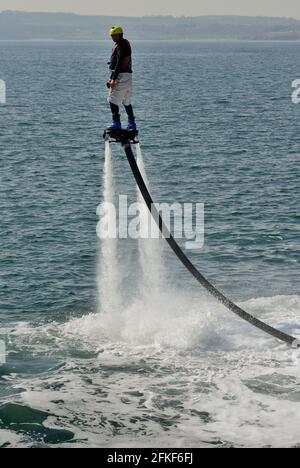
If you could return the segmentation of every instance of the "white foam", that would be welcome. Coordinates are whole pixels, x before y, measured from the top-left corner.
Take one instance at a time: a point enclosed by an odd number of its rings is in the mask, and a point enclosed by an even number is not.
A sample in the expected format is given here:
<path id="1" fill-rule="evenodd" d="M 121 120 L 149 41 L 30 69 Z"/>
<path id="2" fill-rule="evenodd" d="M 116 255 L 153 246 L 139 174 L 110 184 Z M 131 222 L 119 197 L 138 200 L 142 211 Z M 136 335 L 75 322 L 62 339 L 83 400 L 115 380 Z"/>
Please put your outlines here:
<path id="1" fill-rule="evenodd" d="M 162 446 L 212 446 L 217 443 L 237 446 L 258 447 L 266 446 L 289 447 L 299 444 L 300 406 L 300 370 L 299 351 L 293 350 L 236 319 L 224 308 L 195 292 L 192 296 L 169 288 L 156 295 L 149 295 L 147 300 L 137 295 L 129 306 L 123 309 L 116 324 L 114 316 L 96 314 L 74 319 L 65 324 L 51 324 L 38 327 L 22 324 L 12 330 L 11 339 L 17 345 L 35 353 L 60 350 L 69 356 L 62 367 L 53 372 L 20 379 L 15 375 L 12 380 L 16 388 L 26 389 L 20 397 L 21 402 L 34 408 L 49 411 L 54 415 L 47 424 L 53 426 L 63 419 L 79 441 L 78 446 Z M 244 308 L 275 325 L 280 324 L 297 329 L 297 316 L 300 304 L 299 295 L 252 299 L 242 304 Z M 110 420 L 127 428 L 115 438 L 112 434 Z M 161 419 L 171 421 L 176 420 L 167 435 L 157 422 Z M 98 357 L 79 358 L 77 354 L 79 350 L 90 350 L 98 353 Z M 85 427 L 84 433 L 73 421 L 75 414 Z M 95 424 L 95 413 L 106 421 L 104 425 Z M 133 414 L 138 422 L 132 424 Z M 73 347 L 76 353 L 72 356 Z"/>

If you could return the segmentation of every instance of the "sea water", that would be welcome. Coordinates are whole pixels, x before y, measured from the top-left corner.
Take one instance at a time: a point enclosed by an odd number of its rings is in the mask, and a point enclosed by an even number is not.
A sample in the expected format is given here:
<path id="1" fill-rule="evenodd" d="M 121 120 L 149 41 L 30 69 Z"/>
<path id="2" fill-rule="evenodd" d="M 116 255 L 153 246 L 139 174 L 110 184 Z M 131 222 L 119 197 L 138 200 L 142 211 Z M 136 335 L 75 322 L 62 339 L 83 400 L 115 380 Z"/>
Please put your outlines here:
<path id="1" fill-rule="evenodd" d="M 105 158 L 102 131 L 110 117 L 106 101 L 106 64 L 110 43 L 42 43 L 0 42 L 0 76 L 6 83 L 6 105 L 0 107 L 0 181 L 1 230 L 0 235 L 0 340 L 6 344 L 6 363 L 0 367 L 0 447 L 70 446 L 89 447 L 145 446 L 190 447 L 296 446 L 299 442 L 300 404 L 300 354 L 242 322 L 205 293 L 161 242 L 125 239 L 105 244 L 96 235 L 98 203 L 125 193 L 132 202 L 141 201 L 122 149 L 115 145 Z M 205 245 L 203 250 L 187 252 L 189 257 L 218 288 L 256 316 L 288 333 L 300 336 L 299 251 L 299 218 L 300 107 L 292 103 L 292 82 L 300 76 L 295 57 L 299 52 L 300 43 L 212 43 L 134 42 L 134 106 L 141 133 L 143 162 L 155 202 L 200 202 L 205 204 Z"/>

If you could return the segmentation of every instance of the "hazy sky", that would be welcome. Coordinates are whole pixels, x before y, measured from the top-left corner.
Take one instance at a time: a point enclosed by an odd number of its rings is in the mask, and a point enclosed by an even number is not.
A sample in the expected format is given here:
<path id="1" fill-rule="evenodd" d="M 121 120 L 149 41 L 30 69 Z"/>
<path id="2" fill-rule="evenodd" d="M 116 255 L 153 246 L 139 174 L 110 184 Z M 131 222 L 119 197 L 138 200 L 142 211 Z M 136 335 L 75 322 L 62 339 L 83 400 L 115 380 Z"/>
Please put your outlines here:
<path id="1" fill-rule="evenodd" d="M 222 15 L 226 14 L 245 15 L 274 16 L 287 16 L 300 19 L 300 0 L 186 0 L 105 0 L 0 0 L 0 10 L 10 9 L 15 10 L 40 11 L 58 11 L 73 12 L 83 14 L 88 14 L 116 16 L 132 16 L 168 14 L 177 16 L 184 15 L 188 16 L 213 14 Z"/>

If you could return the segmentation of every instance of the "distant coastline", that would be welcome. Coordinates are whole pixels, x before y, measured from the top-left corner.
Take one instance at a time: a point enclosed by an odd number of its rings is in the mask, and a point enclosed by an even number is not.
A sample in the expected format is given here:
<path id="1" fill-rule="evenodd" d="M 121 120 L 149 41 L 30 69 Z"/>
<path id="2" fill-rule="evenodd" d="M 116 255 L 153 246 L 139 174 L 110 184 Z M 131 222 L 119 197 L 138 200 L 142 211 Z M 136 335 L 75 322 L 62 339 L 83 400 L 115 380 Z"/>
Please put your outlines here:
<path id="1" fill-rule="evenodd" d="M 107 32 L 113 23 L 121 23 L 124 27 L 128 36 L 133 40 L 204 41 L 300 41 L 300 21 L 292 18 L 251 17 L 235 16 L 211 16 L 189 17 L 156 16 L 150 17 L 117 17 L 95 16 L 83 16 L 65 13 L 35 13 L 4 11 L 0 13 L 0 40 L 28 40 L 35 41 L 39 40 L 68 41 L 85 41 L 106 40 Z"/>

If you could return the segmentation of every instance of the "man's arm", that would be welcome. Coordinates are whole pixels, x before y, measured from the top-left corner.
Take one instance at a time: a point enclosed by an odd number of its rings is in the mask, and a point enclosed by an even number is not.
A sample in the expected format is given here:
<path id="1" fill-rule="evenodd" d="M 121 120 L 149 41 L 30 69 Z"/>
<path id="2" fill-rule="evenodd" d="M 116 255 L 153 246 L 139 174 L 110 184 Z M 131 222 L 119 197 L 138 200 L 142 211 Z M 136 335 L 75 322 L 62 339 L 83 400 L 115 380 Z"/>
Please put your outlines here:
<path id="1" fill-rule="evenodd" d="M 121 73 L 123 60 L 124 58 L 124 50 L 120 43 L 117 47 L 116 54 L 117 58 L 115 70 L 112 72 L 111 76 L 111 80 L 115 81 L 120 73 Z"/>

